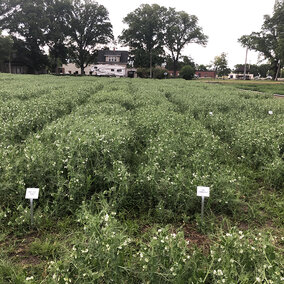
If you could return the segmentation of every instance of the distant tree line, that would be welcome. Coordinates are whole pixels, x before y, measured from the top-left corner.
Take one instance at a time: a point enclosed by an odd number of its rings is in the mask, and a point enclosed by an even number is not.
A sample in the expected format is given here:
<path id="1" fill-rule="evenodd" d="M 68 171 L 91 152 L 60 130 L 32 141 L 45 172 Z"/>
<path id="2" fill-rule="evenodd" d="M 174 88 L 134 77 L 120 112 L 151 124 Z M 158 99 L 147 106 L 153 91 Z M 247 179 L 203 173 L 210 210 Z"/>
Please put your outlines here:
<path id="1" fill-rule="evenodd" d="M 93 0 L 1 0 L 0 5 L 0 64 L 5 61 L 18 60 L 28 66 L 30 73 L 37 73 L 47 68 L 54 73 L 62 63 L 73 62 L 80 67 L 82 75 L 87 65 L 95 62 L 98 48 L 102 48 L 113 40 L 112 26 L 107 9 Z M 203 70 L 210 68 L 215 70 L 219 76 L 224 76 L 230 72 L 225 52 L 215 57 L 211 66 L 200 65 L 196 66 L 190 58 L 182 56 L 182 51 L 185 46 L 191 43 L 195 43 L 203 46 L 207 44 L 208 38 L 198 24 L 198 18 L 183 11 L 156 5 L 143 4 L 125 17 L 122 21 L 128 26 L 122 32 L 118 39 L 121 44 L 130 47 L 130 62 L 136 67 L 149 68 L 149 77 L 153 76 L 153 67 L 163 65 L 175 73 L 186 65 Z M 273 16 L 265 16 L 261 32 L 255 32 L 249 35 L 242 36 L 239 41 L 243 46 L 261 53 L 264 59 L 269 61 L 269 67 L 274 77 L 278 76 L 283 65 L 284 43 L 283 34 L 284 4 L 281 2 L 275 6 Z M 8 32 L 8 36 L 1 35 L 1 30 Z M 253 72 L 263 75 L 262 71 L 257 72 Z"/>
<path id="2" fill-rule="evenodd" d="M 29 68 L 31 73 L 35 73 L 49 66 L 51 70 L 55 70 L 58 65 L 66 62 L 69 58 L 80 67 L 83 73 L 85 66 L 92 62 L 96 54 L 95 50 L 96 44 L 106 44 L 113 38 L 112 31 L 112 26 L 108 17 L 108 12 L 104 7 L 96 2 L 88 0 L 84 1 L 76 0 L 36 0 L 32 1 L 20 0 L 2 0 L 0 7 L 0 28 L 7 31 L 14 43 L 11 51 L 14 55 L 14 57 L 24 62 Z M 48 55 L 44 52 L 48 48 Z"/>
<path id="3" fill-rule="evenodd" d="M 95 61 L 98 45 L 104 45 L 113 40 L 112 27 L 105 7 L 92 0 L 36 0 L 32 1 L 20 0 L 2 0 L 0 4 L 0 29 L 5 30 L 10 36 L 0 36 L 0 49 L 7 50 L 0 55 L 0 62 L 6 61 L 12 58 L 19 59 L 27 65 L 31 73 L 36 73 L 48 66 L 53 72 L 59 65 L 68 61 L 76 63 L 81 69 L 82 73 L 87 65 Z M 198 17 L 183 12 L 179 12 L 172 8 L 166 8 L 155 4 L 151 5 L 141 5 L 141 6 L 124 18 L 124 22 L 128 25 L 119 38 L 121 43 L 130 47 L 132 51 L 130 55 L 135 67 L 147 67 L 151 69 L 153 65 L 160 64 L 167 61 L 175 72 L 180 66 L 181 50 L 189 43 L 207 44 L 207 37 L 202 33 L 202 28 L 198 26 Z"/>
<path id="4" fill-rule="evenodd" d="M 252 74 L 255 76 L 260 76 L 258 77 L 264 78 L 268 76 L 269 75 L 273 75 L 273 71 L 270 71 L 271 67 L 271 65 L 269 64 L 262 64 L 258 65 L 254 64 L 248 64 L 245 69 L 245 65 L 243 64 L 236 64 L 233 71 L 234 73 L 243 74 L 244 72 Z"/>

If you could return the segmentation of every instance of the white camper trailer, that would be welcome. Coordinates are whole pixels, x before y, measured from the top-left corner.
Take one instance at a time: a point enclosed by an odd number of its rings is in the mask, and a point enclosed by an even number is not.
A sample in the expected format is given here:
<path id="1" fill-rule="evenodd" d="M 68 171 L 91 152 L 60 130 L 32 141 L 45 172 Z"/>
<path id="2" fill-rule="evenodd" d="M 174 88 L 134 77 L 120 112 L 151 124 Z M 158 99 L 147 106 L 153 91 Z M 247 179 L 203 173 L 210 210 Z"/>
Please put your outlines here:
<path id="1" fill-rule="evenodd" d="M 92 66 L 91 71 L 92 73 L 93 71 L 93 75 L 99 76 L 120 77 L 125 77 L 126 75 L 126 66 L 119 65 L 105 64 L 100 64 Z"/>

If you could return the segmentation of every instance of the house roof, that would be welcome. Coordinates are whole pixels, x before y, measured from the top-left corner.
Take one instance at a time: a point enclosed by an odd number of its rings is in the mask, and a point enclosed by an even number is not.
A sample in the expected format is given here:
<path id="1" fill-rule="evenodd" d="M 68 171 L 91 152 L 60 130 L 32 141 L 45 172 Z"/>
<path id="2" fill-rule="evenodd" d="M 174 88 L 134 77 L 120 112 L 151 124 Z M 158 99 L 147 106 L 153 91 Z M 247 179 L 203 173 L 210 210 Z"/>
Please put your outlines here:
<path id="1" fill-rule="evenodd" d="M 207 72 L 212 73 L 217 71 L 214 70 L 206 70 L 208 71 L 201 70 L 197 70 L 194 72 Z"/>
<path id="2" fill-rule="evenodd" d="M 98 63 L 102 63 L 106 62 L 105 59 L 106 56 L 119 56 L 120 58 L 120 62 L 118 63 L 125 63 L 125 65 L 128 61 L 128 51 L 110 50 L 99 50 L 98 53 L 98 57 L 97 59 Z"/>

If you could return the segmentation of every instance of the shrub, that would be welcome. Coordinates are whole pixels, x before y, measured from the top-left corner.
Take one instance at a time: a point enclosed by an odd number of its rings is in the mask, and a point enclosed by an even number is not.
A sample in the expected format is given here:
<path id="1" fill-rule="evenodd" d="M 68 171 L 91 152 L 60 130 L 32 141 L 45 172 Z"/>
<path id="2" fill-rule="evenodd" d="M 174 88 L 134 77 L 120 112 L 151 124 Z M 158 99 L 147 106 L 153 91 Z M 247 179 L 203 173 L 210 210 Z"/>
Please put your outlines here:
<path id="1" fill-rule="evenodd" d="M 153 69 L 153 78 L 158 79 L 165 79 L 163 78 L 168 77 L 168 70 L 164 69 L 166 68 L 157 67 Z M 163 74 L 167 73 L 167 75 L 166 76 Z"/>
<path id="2" fill-rule="evenodd" d="M 187 65 L 183 67 L 182 68 L 180 71 L 179 76 L 184 79 L 186 80 L 190 80 L 194 78 L 195 71 L 193 67 L 189 65 Z"/>
<path id="3" fill-rule="evenodd" d="M 149 78 L 149 68 L 137 68 L 137 76 L 141 78 Z"/>

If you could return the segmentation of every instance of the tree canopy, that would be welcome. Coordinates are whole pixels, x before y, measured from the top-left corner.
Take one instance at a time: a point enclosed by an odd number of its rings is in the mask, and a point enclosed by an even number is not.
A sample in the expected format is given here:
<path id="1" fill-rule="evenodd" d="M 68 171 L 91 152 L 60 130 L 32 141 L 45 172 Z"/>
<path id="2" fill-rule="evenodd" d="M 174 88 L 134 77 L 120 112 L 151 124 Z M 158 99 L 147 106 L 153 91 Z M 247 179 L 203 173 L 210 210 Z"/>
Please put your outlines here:
<path id="1" fill-rule="evenodd" d="M 0 0 L 0 28 L 8 32 L 12 39 L 16 58 L 29 67 L 29 73 L 39 73 L 48 66 L 54 72 L 61 63 L 73 62 L 80 67 L 82 75 L 86 66 L 95 61 L 98 45 L 107 43 L 113 39 L 112 28 L 106 8 L 93 0 Z M 128 25 L 119 38 L 120 42 L 131 48 L 131 54 L 135 67 L 150 67 L 150 76 L 152 76 L 152 65 L 160 65 L 166 61 L 169 66 L 170 63 L 174 73 L 184 65 L 191 65 L 191 62 L 181 62 L 181 52 L 187 44 L 194 43 L 206 46 L 207 36 L 203 34 L 202 28 L 198 24 L 198 18 L 183 11 L 177 11 L 173 8 L 168 8 L 154 4 L 143 4 L 123 18 L 124 23 Z M 171 57 L 171 62 L 166 57 Z"/>
<path id="2" fill-rule="evenodd" d="M 108 16 L 108 12 L 104 6 L 92 1 L 88 0 L 84 2 L 78 0 L 74 0 L 72 7 L 69 25 L 69 37 L 70 55 L 72 59 L 81 69 L 81 74 L 84 74 L 84 69 L 89 63 L 93 62 L 96 55 L 96 44 L 105 44 L 113 38 L 112 31 L 112 26 L 109 20 Z"/>
<path id="3" fill-rule="evenodd" d="M 254 32 L 249 35 L 245 35 L 240 38 L 239 41 L 243 46 L 248 48 L 252 50 L 258 51 L 264 58 L 269 60 L 273 74 L 273 75 L 276 80 L 280 70 L 283 65 L 284 59 L 284 2 L 279 2 L 274 8 L 273 16 L 265 15 L 263 24 L 260 32 Z"/>
<path id="4" fill-rule="evenodd" d="M 167 52 L 169 53 L 173 63 L 174 75 L 178 67 L 178 64 L 182 49 L 189 43 L 195 43 L 203 45 L 207 44 L 207 37 L 203 33 L 201 27 L 198 26 L 198 18 L 183 11 L 177 11 L 173 8 L 168 9 L 162 6 L 155 4 L 152 5 L 144 4 L 134 11 L 130 13 L 124 18 L 124 23 L 128 24 L 128 28 L 123 30 L 120 40 L 125 44 L 130 46 L 134 49 L 133 53 L 136 54 L 147 53 L 149 56 L 148 66 L 152 67 L 153 55 L 157 56 L 165 54 Z"/>
<path id="5" fill-rule="evenodd" d="M 108 17 L 108 13 L 104 6 L 100 5 L 96 2 L 91 0 L 35 0 L 31 1 L 21 0 L 3 0 L 0 4 L 0 28 L 5 29 L 13 38 L 17 56 L 29 67 L 31 73 L 35 73 L 45 68 L 48 64 L 48 58 L 46 54 L 46 48 L 48 46 L 51 69 L 55 70 L 59 63 L 65 63 L 68 55 L 70 56 L 73 62 L 77 63 L 83 73 L 84 67 L 94 59 L 95 52 L 95 48 L 98 43 L 106 43 L 112 36 L 112 27 Z"/>
<path id="6" fill-rule="evenodd" d="M 9 36 L 3 36 L 0 30 L 0 63 L 2 63 L 6 60 L 10 60 L 11 52 L 12 54 L 13 41 L 11 37 Z"/>
<path id="7" fill-rule="evenodd" d="M 173 8 L 169 8 L 166 14 L 165 25 L 165 35 L 164 39 L 165 47 L 169 50 L 172 59 L 174 63 L 174 77 L 177 69 L 177 63 L 181 54 L 182 49 L 189 43 L 195 43 L 203 45 L 206 45 L 208 37 L 202 33 L 202 28 L 198 26 L 198 18 L 183 11 L 179 12 Z"/>
<path id="8" fill-rule="evenodd" d="M 216 71 L 218 76 L 225 76 L 229 74 L 230 72 L 230 70 L 228 66 L 227 55 L 227 54 L 223 52 L 221 55 L 217 56 L 215 56 L 213 63 L 214 70 Z"/>
<path id="9" fill-rule="evenodd" d="M 45 44 L 45 38 L 47 23 L 48 25 L 46 14 L 46 2 L 43 0 L 32 1 L 16 0 L 5 0 L 3 5 L 5 13 L 1 19 L 1 27 L 9 32 L 9 33 L 17 43 L 16 47 L 20 46 L 25 56 L 23 56 L 23 60 L 35 73 L 46 65 L 47 61 L 47 57 L 43 53 L 43 48 Z"/>
<path id="10" fill-rule="evenodd" d="M 133 53 L 139 54 L 143 53 L 148 55 L 149 60 L 150 72 L 150 77 L 152 74 L 152 68 L 153 54 L 157 56 L 163 53 L 163 44 L 164 36 L 163 32 L 164 22 L 163 23 L 164 16 L 167 10 L 165 7 L 160 6 L 156 4 L 151 5 L 147 4 L 142 4 L 142 5 L 126 16 L 123 20 L 124 23 L 128 25 L 128 28 L 123 30 L 121 35 L 119 38 L 122 43 L 129 46 L 134 49 Z"/>

